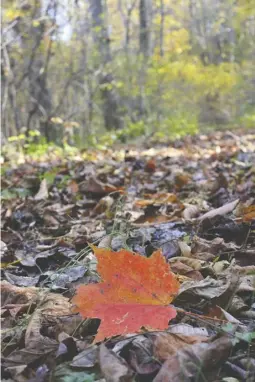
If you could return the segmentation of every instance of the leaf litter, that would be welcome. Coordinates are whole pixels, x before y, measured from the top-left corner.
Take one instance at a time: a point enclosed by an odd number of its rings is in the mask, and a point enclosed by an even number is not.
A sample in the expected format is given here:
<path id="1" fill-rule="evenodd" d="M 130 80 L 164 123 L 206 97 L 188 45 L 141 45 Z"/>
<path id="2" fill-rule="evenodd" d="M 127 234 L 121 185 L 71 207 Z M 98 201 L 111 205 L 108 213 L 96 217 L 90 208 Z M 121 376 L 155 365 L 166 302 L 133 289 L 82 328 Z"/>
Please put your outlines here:
<path id="1" fill-rule="evenodd" d="M 254 300 L 255 276 L 255 199 L 254 188 L 255 136 L 246 132 L 239 138 L 227 132 L 217 132 L 212 135 L 191 137 L 188 144 L 186 139 L 157 145 L 147 142 L 143 147 L 121 146 L 111 150 L 83 152 L 74 158 L 41 158 L 41 162 L 31 162 L 30 157 L 22 164 L 12 168 L 5 162 L 2 179 L 1 242 L 2 292 L 2 380 L 25 381 L 160 381 L 222 380 L 253 381 L 255 377 L 255 305 Z"/>

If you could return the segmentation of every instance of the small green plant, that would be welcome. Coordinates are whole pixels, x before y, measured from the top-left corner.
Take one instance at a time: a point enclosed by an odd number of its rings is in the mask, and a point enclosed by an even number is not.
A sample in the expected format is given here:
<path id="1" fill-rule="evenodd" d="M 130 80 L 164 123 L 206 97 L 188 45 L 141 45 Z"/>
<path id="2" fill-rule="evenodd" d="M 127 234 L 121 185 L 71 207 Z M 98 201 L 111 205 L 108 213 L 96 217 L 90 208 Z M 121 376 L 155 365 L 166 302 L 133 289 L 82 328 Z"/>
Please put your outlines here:
<path id="1" fill-rule="evenodd" d="M 247 113 L 242 117 L 240 118 L 240 122 L 241 126 L 245 127 L 246 128 L 254 128 L 255 126 L 255 111 L 248 113 Z"/>
<path id="2" fill-rule="evenodd" d="M 131 140 L 144 135 L 146 132 L 146 125 L 144 120 L 140 120 L 136 122 L 131 122 L 127 124 L 127 127 L 121 130 L 116 133 L 117 140 L 118 140 L 124 143 L 125 142 L 129 140 Z"/>

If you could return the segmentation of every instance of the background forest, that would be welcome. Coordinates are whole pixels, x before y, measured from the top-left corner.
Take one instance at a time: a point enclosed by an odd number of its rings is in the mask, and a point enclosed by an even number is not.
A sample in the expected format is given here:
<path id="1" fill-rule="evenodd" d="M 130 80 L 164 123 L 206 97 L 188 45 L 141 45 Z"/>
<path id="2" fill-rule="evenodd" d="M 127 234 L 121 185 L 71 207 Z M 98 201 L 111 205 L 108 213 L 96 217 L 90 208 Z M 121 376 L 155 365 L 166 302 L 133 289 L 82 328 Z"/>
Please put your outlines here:
<path id="1" fill-rule="evenodd" d="M 118 140 L 123 142 L 141 135 L 161 137 L 194 133 L 203 128 L 243 126 L 253 128 L 255 120 L 255 80 L 253 62 L 255 47 L 255 0 L 26 0 L 3 0 L 2 5 L 2 59 L 1 64 L 2 86 L 2 138 L 4 142 L 17 140 L 47 142 L 51 141 L 56 144 L 87 145 L 111 143 Z"/>

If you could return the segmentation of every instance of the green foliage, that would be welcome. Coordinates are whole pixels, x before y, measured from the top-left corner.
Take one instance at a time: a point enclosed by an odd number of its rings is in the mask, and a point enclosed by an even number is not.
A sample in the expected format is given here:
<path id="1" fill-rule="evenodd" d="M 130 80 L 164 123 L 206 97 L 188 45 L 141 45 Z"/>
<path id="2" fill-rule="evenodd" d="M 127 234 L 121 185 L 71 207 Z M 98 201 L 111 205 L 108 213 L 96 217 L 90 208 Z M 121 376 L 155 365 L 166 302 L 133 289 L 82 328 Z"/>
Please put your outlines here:
<path id="1" fill-rule="evenodd" d="M 244 114 L 239 120 L 239 124 L 244 127 L 249 128 L 254 128 L 255 126 L 255 109 L 252 113 L 252 111 L 249 113 Z"/>
<path id="2" fill-rule="evenodd" d="M 44 179 L 46 179 L 48 187 L 49 186 L 51 186 L 54 182 L 55 179 L 58 172 L 59 171 L 52 169 L 54 170 L 43 172 L 45 173 L 41 175 L 40 178 L 41 182 Z"/>
<path id="3" fill-rule="evenodd" d="M 236 325 L 232 324 L 233 323 L 229 323 L 225 325 L 223 325 L 221 329 L 226 333 L 233 335 L 232 343 L 235 345 L 241 341 L 246 342 L 249 344 L 253 342 L 255 339 L 255 332 L 238 332 L 236 329 Z"/>
<path id="4" fill-rule="evenodd" d="M 5 189 L 1 191 L 1 199 L 5 200 L 9 200 L 19 198 L 24 198 L 27 196 L 31 195 L 30 190 L 21 188 L 13 188 L 9 189 Z"/>
<path id="5" fill-rule="evenodd" d="M 66 364 L 62 364 L 57 366 L 54 372 L 53 379 L 56 382 L 93 382 L 97 380 L 96 378 L 95 380 L 95 374 L 92 374 L 86 371 L 77 371 L 71 368 Z"/>
<path id="6" fill-rule="evenodd" d="M 135 139 L 136 138 L 140 136 L 143 136 L 146 132 L 146 128 L 145 124 L 146 122 L 142 120 L 140 120 L 136 122 L 130 122 L 125 128 L 121 130 L 116 132 L 116 139 L 123 143 L 129 140 Z"/>
<path id="7" fill-rule="evenodd" d="M 155 138 L 160 138 L 164 139 L 166 137 L 173 139 L 174 138 L 179 138 L 187 134 L 191 134 L 192 135 L 198 132 L 198 121 L 196 116 L 191 114 L 179 111 L 175 113 L 167 119 L 161 121 L 160 128 L 154 135 Z"/>

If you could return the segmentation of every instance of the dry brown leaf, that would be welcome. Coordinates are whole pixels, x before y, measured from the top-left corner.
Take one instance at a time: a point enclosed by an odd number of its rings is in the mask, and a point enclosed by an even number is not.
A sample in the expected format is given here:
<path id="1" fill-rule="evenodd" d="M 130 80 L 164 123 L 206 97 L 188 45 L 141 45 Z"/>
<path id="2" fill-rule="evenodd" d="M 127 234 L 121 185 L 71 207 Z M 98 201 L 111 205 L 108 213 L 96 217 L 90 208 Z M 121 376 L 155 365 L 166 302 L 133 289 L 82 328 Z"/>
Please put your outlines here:
<path id="1" fill-rule="evenodd" d="M 68 186 L 68 191 L 69 189 L 70 193 L 74 194 L 78 193 L 79 189 L 79 185 L 78 184 L 75 180 L 71 180 Z"/>
<path id="2" fill-rule="evenodd" d="M 187 257 L 192 257 L 191 252 L 191 248 L 186 242 L 182 241 L 178 241 L 179 247 L 181 251 L 182 255 L 182 256 Z"/>
<path id="3" fill-rule="evenodd" d="M 138 207 L 146 207 L 150 205 L 159 205 L 176 203 L 178 202 L 178 198 L 176 194 L 170 193 L 159 193 L 151 195 L 146 194 L 145 197 L 148 197 L 145 199 L 139 199 L 135 202 L 135 206 Z"/>
<path id="4" fill-rule="evenodd" d="M 181 349 L 187 346 L 202 342 L 207 342 L 208 338 L 204 336 L 195 336 L 179 334 L 167 333 L 160 333 L 155 335 L 154 346 L 154 354 L 161 362 L 166 360 L 170 357 L 174 355 Z"/>
<path id="5" fill-rule="evenodd" d="M 184 211 L 182 213 L 183 218 L 186 220 L 191 220 L 196 217 L 199 213 L 199 209 L 198 206 L 194 205 L 186 205 Z"/>
<path id="6" fill-rule="evenodd" d="M 32 303 L 37 300 L 38 296 L 38 288 L 34 287 L 18 287 L 14 285 L 13 285 L 6 281 L 2 281 L 1 284 L 1 302 L 3 307 L 8 304 L 21 304 Z"/>
<path id="7" fill-rule="evenodd" d="M 191 181 L 189 174 L 182 172 L 178 172 L 180 173 L 176 173 L 174 177 L 174 181 L 177 189 L 179 190 L 181 189 Z"/>
<path id="8" fill-rule="evenodd" d="M 171 268 L 174 267 L 174 266 L 176 262 L 180 262 L 191 268 L 193 270 L 199 270 L 206 266 L 206 262 L 204 261 L 192 258 L 182 257 L 175 257 L 169 260 L 169 261 L 171 265 Z"/>
<path id="9" fill-rule="evenodd" d="M 107 349 L 107 347 L 103 344 L 101 344 L 99 350 L 99 360 L 100 368 L 104 377 L 106 382 L 132 382 L 132 374 L 133 374 L 131 370 L 125 361 L 125 360 L 116 355 L 113 351 Z"/>
<path id="10" fill-rule="evenodd" d="M 224 274 L 220 275 L 217 280 L 214 279 L 208 276 L 204 280 L 198 281 L 189 281 L 185 282 L 181 285 L 179 293 L 177 299 L 183 301 L 190 303 L 196 303 L 198 307 L 200 303 L 204 301 L 203 300 L 212 302 L 223 307 L 228 306 L 233 298 L 237 290 L 239 283 L 239 273 L 233 273 Z"/>
<path id="11" fill-rule="evenodd" d="M 207 372 L 217 371 L 216 367 L 222 364 L 228 357 L 233 346 L 230 338 L 226 337 L 222 337 L 211 343 L 198 343 L 184 348 L 179 351 L 173 356 L 166 360 L 158 374 L 153 380 L 153 382 L 189 382 L 194 379 L 198 382 L 205 380 L 205 376 Z"/>
<path id="12" fill-rule="evenodd" d="M 44 178 L 41 182 L 39 190 L 35 196 L 34 195 L 34 200 L 38 201 L 40 200 L 44 200 L 48 198 L 48 193 L 47 180 L 45 179 Z"/>
<path id="13" fill-rule="evenodd" d="M 99 202 L 97 204 L 93 210 L 93 214 L 101 214 L 105 212 L 110 211 L 111 208 L 114 203 L 114 199 L 110 196 L 106 196 L 106 197 L 101 198 Z"/>
<path id="14" fill-rule="evenodd" d="M 209 313 L 208 311 L 207 316 L 209 316 L 213 318 L 217 318 L 223 320 L 225 320 L 229 322 L 237 324 L 241 324 L 241 322 L 234 317 L 232 315 L 222 308 L 216 305 L 216 306 L 209 308 Z"/>
<path id="15" fill-rule="evenodd" d="M 194 327 L 188 324 L 181 323 L 179 324 L 172 324 L 167 331 L 170 333 L 179 334 L 185 336 L 197 336 L 201 337 L 201 336 L 205 337 L 209 337 L 209 334 L 206 328 L 204 327 Z"/>
<path id="16" fill-rule="evenodd" d="M 226 204 L 218 208 L 212 210 L 199 217 L 197 220 L 201 222 L 202 221 L 207 218 L 209 219 L 214 217 L 218 215 L 225 215 L 231 212 L 235 209 L 239 202 L 239 199 L 238 199 L 234 201 Z"/>
<path id="17" fill-rule="evenodd" d="M 243 203 L 240 203 L 237 208 L 236 215 L 236 216 L 240 217 L 241 221 L 248 222 L 249 222 L 255 219 L 255 204 L 254 204 L 247 206 L 243 205 Z"/>

